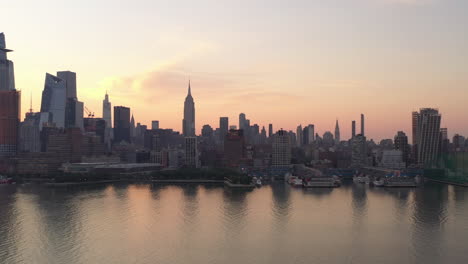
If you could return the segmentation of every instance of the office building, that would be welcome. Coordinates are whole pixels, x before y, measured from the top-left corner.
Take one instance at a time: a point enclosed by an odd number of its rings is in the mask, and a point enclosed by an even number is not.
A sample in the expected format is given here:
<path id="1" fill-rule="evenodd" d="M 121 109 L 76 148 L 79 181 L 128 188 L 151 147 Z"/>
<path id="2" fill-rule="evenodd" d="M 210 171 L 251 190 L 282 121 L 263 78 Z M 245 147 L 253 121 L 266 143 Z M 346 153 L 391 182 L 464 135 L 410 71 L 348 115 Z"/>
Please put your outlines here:
<path id="1" fill-rule="evenodd" d="M 14 91 L 16 90 L 15 86 L 14 71 L 14 66 L 12 61 L 7 59 L 7 53 L 13 51 L 6 48 L 6 44 L 5 37 L 4 33 L 0 33 L 0 91 Z"/>
<path id="2" fill-rule="evenodd" d="M 219 126 L 219 136 L 220 142 L 223 142 L 225 137 L 228 132 L 229 128 L 229 122 L 228 117 L 220 117 Z"/>
<path id="3" fill-rule="evenodd" d="M 0 93 L 0 157 L 8 157 L 15 156 L 18 150 L 18 141 L 20 118 L 20 101 L 21 96 L 20 92 L 15 90 L 9 91 L 2 90 Z"/>
<path id="4" fill-rule="evenodd" d="M 334 134 L 335 140 L 335 144 L 339 144 L 341 139 L 340 134 L 340 130 L 338 122 L 338 120 L 336 120 L 335 131 L 335 136 Z"/>
<path id="5" fill-rule="evenodd" d="M 352 123 L 352 132 L 351 139 L 355 137 L 356 135 L 356 121 L 353 120 Z"/>
<path id="6" fill-rule="evenodd" d="M 365 119 L 364 114 L 361 114 L 361 135 L 364 136 L 365 136 Z"/>
<path id="7" fill-rule="evenodd" d="M 153 120 L 152 123 L 152 127 L 151 125 L 152 130 L 160 129 L 159 128 L 159 121 L 157 120 Z"/>
<path id="8" fill-rule="evenodd" d="M 65 81 L 57 77 L 47 73 L 46 74 L 44 89 L 42 95 L 41 108 L 41 112 L 46 112 L 50 113 L 52 122 L 58 128 L 65 128 L 66 97 L 66 85 Z"/>
<path id="9" fill-rule="evenodd" d="M 185 99 L 184 106 L 184 114 L 182 128 L 183 126 L 183 135 L 186 137 L 194 137 L 195 135 L 195 105 L 194 100 L 191 94 L 191 87 L 190 82 L 189 80 L 188 89 L 188 93 Z"/>
<path id="10" fill-rule="evenodd" d="M 367 141 L 366 137 L 360 134 L 358 134 L 352 139 L 351 146 L 351 163 L 353 167 L 361 167 L 366 166 L 368 165 L 367 158 Z"/>
<path id="11" fill-rule="evenodd" d="M 268 138 L 271 138 L 273 135 L 273 125 L 271 124 L 269 124 L 268 134 Z"/>
<path id="12" fill-rule="evenodd" d="M 114 109 L 114 141 L 115 143 L 119 143 L 124 141 L 130 144 L 130 108 L 122 106 L 115 106 Z"/>

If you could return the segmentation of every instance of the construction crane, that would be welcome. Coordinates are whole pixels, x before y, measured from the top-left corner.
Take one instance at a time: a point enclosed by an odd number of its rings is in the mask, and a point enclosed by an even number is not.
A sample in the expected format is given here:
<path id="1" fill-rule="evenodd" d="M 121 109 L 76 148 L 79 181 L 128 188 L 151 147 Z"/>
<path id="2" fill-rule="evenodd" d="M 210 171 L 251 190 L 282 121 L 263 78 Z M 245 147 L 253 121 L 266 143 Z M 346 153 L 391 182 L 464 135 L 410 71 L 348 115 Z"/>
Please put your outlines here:
<path id="1" fill-rule="evenodd" d="M 85 107 L 85 111 L 88 116 L 88 118 L 94 118 L 94 112 L 90 111 L 85 105 L 84 109 Z"/>

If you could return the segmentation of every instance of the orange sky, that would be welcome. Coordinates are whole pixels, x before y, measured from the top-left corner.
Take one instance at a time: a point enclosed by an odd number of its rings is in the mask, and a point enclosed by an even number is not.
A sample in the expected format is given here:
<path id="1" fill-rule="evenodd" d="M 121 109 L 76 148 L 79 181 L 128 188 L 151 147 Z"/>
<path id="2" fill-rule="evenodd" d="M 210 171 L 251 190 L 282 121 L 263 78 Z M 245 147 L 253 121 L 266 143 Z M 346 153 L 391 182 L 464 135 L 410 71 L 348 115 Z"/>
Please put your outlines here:
<path id="1" fill-rule="evenodd" d="M 150 120 L 160 120 L 160 127 L 180 130 L 188 79 L 192 79 L 192 90 L 196 105 L 197 134 L 204 123 L 218 127 L 220 116 L 228 116 L 231 124 L 238 124 L 238 113 L 245 112 L 252 123 L 267 126 L 272 122 L 275 128 L 295 129 L 298 124 L 315 124 L 318 132 L 333 131 L 336 117 L 340 121 L 342 138 L 349 138 L 351 120 L 359 120 L 360 113 L 366 114 L 366 134 L 376 139 L 393 137 L 399 129 L 410 135 L 411 111 L 424 107 L 438 107 L 443 115 L 443 126 L 448 127 L 450 136 L 457 132 L 468 136 L 467 94 L 468 78 L 468 36 L 466 32 L 468 2 L 452 0 L 366 0 L 292 1 L 286 5 L 281 1 L 190 1 L 119 1 L 118 5 L 104 0 L 98 2 L 86 0 L 73 3 L 51 0 L 46 3 L 22 0 L 9 3 L 0 17 L 0 30 L 6 33 L 7 47 L 16 51 L 8 55 L 15 62 L 16 87 L 22 90 L 22 112 L 27 111 L 32 93 L 34 110 L 38 110 L 46 72 L 70 70 L 78 73 L 78 98 L 99 117 L 102 112 L 102 100 L 107 89 L 113 105 L 124 105 L 131 108 L 137 121 L 150 126 Z"/>

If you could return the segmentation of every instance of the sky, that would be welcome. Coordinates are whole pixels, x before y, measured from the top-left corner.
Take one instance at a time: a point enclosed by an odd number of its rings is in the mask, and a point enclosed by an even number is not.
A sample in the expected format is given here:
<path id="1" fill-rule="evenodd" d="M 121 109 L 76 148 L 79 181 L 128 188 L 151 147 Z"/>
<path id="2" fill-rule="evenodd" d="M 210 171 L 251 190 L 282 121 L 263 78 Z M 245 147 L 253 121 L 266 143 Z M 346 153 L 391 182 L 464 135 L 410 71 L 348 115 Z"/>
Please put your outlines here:
<path id="1" fill-rule="evenodd" d="M 442 114 L 442 126 L 448 128 L 450 137 L 455 133 L 468 136 L 468 0 L 238 0 L 234 1 L 214 0 L 83 0 L 79 1 L 61 0 L 0 0 L 0 32 L 5 32 L 7 48 L 15 50 L 8 57 L 15 62 L 16 87 L 22 91 L 22 116 L 28 110 L 31 97 L 34 111 L 39 111 L 45 74 L 69 69 L 77 73 L 78 99 L 97 116 L 102 116 L 102 101 L 107 90 L 113 106 L 122 105 L 130 107 L 136 121 L 151 126 L 151 120 L 160 120 L 160 127 L 181 130 L 184 100 L 190 78 L 195 102 L 197 134 L 205 123 L 215 128 L 219 126 L 219 117 L 227 116 L 231 125 L 238 125 L 238 113 L 245 113 L 252 123 L 267 127 L 272 122 L 275 129 L 296 130 L 297 125 L 315 124 L 316 132 L 334 131 L 335 121 L 339 119 L 342 140 L 350 137 L 352 120 L 356 120 L 359 128 L 360 113 L 366 114 L 366 135 L 377 140 L 393 137 L 401 129 L 411 136 L 411 112 L 422 107 L 436 107 Z"/>

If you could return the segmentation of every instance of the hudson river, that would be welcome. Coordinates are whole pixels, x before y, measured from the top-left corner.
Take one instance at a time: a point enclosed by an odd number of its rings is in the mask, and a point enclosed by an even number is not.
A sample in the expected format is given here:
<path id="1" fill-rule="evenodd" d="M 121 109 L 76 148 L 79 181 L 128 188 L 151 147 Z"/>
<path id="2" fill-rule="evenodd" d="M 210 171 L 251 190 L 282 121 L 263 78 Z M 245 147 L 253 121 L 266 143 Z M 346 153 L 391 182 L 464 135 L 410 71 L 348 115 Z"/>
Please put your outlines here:
<path id="1" fill-rule="evenodd" d="M 416 189 L 381 189 L 358 185 L 349 184 L 336 189 L 294 189 L 281 182 L 248 192 L 240 191 L 231 192 L 219 186 L 161 186 L 145 184 L 121 184 L 92 187 L 53 188 L 32 185 L 16 186 L 0 186 L 0 263 L 77 263 L 166 263 L 177 264 L 198 263 L 386 263 L 468 263 L 468 188 L 456 187 L 429 183 L 424 187 Z"/>

